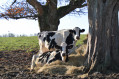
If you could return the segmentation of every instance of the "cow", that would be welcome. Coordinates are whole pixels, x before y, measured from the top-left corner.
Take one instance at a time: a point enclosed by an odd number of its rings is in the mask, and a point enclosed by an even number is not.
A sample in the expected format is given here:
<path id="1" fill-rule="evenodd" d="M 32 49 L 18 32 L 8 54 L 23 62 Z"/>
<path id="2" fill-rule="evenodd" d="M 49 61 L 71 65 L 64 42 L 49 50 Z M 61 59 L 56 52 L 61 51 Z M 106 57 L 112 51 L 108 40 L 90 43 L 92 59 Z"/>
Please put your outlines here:
<path id="1" fill-rule="evenodd" d="M 39 40 L 40 49 L 38 54 L 37 55 L 33 55 L 32 60 L 31 66 L 31 70 L 34 68 L 35 64 L 35 63 L 37 59 L 38 58 L 44 53 L 50 51 L 62 50 L 61 51 L 61 57 L 62 61 L 67 62 L 68 60 L 68 54 L 70 54 L 72 49 L 76 48 L 75 47 L 75 45 L 76 41 L 80 39 L 80 33 L 84 32 L 86 30 L 82 29 L 78 28 L 80 27 L 76 27 L 73 29 L 67 29 L 56 31 L 45 31 L 41 32 L 38 34 Z"/>
<path id="2" fill-rule="evenodd" d="M 37 60 L 38 63 L 35 64 L 38 64 L 39 63 L 43 65 L 44 64 L 49 64 L 54 61 L 58 60 L 62 61 L 61 54 L 60 55 L 61 51 L 62 50 L 58 50 L 54 51 L 50 51 L 46 52 L 39 56 L 39 58 Z"/>

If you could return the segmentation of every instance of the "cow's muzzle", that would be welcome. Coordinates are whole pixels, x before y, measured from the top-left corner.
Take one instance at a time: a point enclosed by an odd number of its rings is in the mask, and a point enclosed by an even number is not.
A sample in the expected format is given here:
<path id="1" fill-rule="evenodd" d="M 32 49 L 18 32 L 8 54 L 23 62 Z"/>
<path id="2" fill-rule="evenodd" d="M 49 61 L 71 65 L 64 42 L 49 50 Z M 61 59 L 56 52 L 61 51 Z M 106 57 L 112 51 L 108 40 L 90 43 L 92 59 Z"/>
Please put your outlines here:
<path id="1" fill-rule="evenodd" d="M 78 36 L 76 36 L 76 39 L 79 40 L 81 38 Z"/>
<path id="2" fill-rule="evenodd" d="M 66 53 L 62 53 L 62 56 L 66 56 Z"/>

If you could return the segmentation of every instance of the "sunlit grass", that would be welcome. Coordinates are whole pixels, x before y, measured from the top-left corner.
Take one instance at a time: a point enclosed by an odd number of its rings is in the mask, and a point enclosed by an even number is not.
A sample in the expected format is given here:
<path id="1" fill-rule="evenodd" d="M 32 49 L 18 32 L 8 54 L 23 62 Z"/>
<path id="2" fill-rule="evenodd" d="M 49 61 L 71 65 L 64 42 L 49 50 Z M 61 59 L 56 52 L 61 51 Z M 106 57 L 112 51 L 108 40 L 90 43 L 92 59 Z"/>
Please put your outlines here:
<path id="1" fill-rule="evenodd" d="M 84 44 L 84 40 L 87 39 L 87 34 L 83 34 L 80 36 L 80 40 L 77 41 L 76 46 Z"/>
<path id="2" fill-rule="evenodd" d="M 31 36 L 33 37 L 0 37 L 0 51 L 11 51 L 20 50 L 24 50 L 28 52 L 30 51 L 34 51 L 39 49 L 38 40 L 39 39 L 35 36 Z"/>
<path id="3" fill-rule="evenodd" d="M 8 51 L 23 50 L 27 52 L 36 51 L 40 50 L 39 49 L 38 38 L 37 36 L 32 36 L 30 37 L 0 37 L 0 51 Z M 81 35 L 80 39 L 81 40 L 77 41 L 76 45 L 78 45 L 81 44 L 79 45 L 83 44 L 83 40 L 87 39 L 86 38 L 86 35 Z"/>

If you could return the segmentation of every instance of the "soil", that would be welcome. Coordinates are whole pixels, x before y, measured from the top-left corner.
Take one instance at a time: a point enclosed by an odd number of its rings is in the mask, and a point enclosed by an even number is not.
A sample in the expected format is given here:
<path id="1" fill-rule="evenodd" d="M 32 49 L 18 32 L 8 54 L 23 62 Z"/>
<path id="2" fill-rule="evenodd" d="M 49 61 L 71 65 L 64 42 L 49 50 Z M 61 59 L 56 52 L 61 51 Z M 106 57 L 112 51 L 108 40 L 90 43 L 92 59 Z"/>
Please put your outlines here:
<path id="1" fill-rule="evenodd" d="M 17 50 L 19 51 L 5 52 L 0 52 L 0 79 L 77 79 L 77 76 L 72 76 L 68 75 L 70 76 L 55 75 L 48 74 L 38 73 L 40 74 L 33 72 L 29 72 L 31 71 L 27 68 L 30 68 L 31 60 L 31 59 L 33 55 L 33 54 L 37 53 L 35 51 L 33 52 L 27 53 L 24 51 L 23 51 Z M 90 75 L 86 78 L 84 79 L 119 79 L 119 73 L 113 73 L 105 75 L 97 72 L 95 73 L 91 75 Z"/>

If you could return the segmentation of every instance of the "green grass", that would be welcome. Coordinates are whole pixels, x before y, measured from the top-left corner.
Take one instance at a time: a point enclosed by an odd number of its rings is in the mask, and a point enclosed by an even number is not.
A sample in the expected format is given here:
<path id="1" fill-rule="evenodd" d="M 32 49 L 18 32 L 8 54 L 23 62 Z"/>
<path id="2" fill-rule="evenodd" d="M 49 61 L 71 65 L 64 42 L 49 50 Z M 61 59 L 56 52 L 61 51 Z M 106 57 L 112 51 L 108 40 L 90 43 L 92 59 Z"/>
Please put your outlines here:
<path id="1" fill-rule="evenodd" d="M 40 50 L 39 49 L 38 39 L 37 36 L 34 36 L 30 37 L 0 37 L 0 51 L 12 51 L 21 50 L 25 50 L 27 52 L 36 51 Z M 87 39 L 86 38 L 86 35 L 81 35 L 81 39 L 78 41 L 77 41 L 76 45 L 83 44 L 83 40 Z"/>
<path id="2" fill-rule="evenodd" d="M 76 46 L 83 44 L 85 43 L 83 41 L 86 39 L 87 39 L 87 34 L 83 34 L 80 36 L 80 40 L 77 41 Z"/>
<path id="3" fill-rule="evenodd" d="M 0 51 L 11 51 L 20 50 L 24 50 L 28 52 L 30 51 L 34 51 L 39 49 L 38 40 L 39 39 L 35 36 L 31 36 L 33 37 L 0 37 Z"/>

